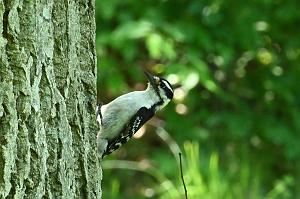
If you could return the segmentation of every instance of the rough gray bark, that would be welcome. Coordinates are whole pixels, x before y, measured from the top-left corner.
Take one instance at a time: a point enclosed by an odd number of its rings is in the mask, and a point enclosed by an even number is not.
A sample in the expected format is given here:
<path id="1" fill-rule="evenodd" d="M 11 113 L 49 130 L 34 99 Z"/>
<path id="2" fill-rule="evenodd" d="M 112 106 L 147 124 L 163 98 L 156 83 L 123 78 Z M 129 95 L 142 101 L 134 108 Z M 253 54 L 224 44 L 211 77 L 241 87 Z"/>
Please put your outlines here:
<path id="1" fill-rule="evenodd" d="M 95 43 L 95 37 L 94 0 L 0 0 L 0 146 L 0 198 L 101 198 L 101 183 L 102 173 L 96 150 L 96 139 L 97 129 L 95 117 L 96 86 L 95 69 L 96 64 Z"/>

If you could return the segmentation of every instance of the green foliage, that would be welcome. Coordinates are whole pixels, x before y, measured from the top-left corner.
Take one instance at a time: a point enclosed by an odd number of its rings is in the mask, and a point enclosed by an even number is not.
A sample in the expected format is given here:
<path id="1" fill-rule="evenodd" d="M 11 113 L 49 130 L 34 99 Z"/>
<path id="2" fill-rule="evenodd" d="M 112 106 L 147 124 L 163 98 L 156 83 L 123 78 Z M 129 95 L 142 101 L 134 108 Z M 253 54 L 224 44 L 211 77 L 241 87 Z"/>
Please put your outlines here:
<path id="1" fill-rule="evenodd" d="M 276 181 L 274 186 L 271 191 L 264 195 L 261 191 L 262 185 L 258 173 L 254 173 L 254 175 L 250 175 L 250 164 L 242 161 L 239 171 L 234 173 L 224 172 L 219 168 L 219 159 L 218 154 L 214 152 L 209 155 L 209 159 L 204 162 L 208 164 L 201 165 L 202 159 L 200 159 L 199 146 L 196 142 L 185 142 L 184 147 L 186 156 L 184 168 L 184 176 L 187 188 L 189 198 L 205 198 L 209 199 L 220 198 L 230 199 L 241 198 L 253 198 L 258 199 L 263 198 L 267 199 L 284 198 L 292 198 L 290 187 L 294 186 L 294 179 L 290 176 L 284 176 L 283 178 Z M 108 170 L 119 169 L 126 173 L 126 170 L 136 171 L 140 171 L 143 178 L 148 175 L 152 177 L 152 181 L 153 187 L 144 190 L 144 195 L 150 197 L 164 199 L 180 199 L 184 197 L 184 191 L 181 179 L 179 176 L 179 170 L 177 173 L 178 177 L 172 180 L 167 178 L 161 170 L 150 165 L 144 162 L 136 162 L 117 160 L 118 161 L 109 160 L 103 162 L 103 169 Z M 126 196 L 116 195 L 120 190 L 120 183 L 115 179 L 109 180 L 110 189 L 105 190 L 103 197 L 106 198 L 127 198 Z M 143 198 L 142 194 L 135 193 L 131 198 Z M 173 165 L 178 166 L 178 163 Z"/>
<path id="2" fill-rule="evenodd" d="M 295 198 L 300 197 L 300 190 L 296 185 L 300 183 L 300 94 L 299 90 L 300 76 L 300 30 L 296 27 L 300 19 L 299 2 L 295 0 L 262 1 L 212 0 L 174 0 L 170 1 L 160 0 L 133 1 L 102 0 L 97 2 L 97 49 L 99 64 L 98 82 L 99 100 L 106 102 L 123 93 L 137 89 L 143 89 L 145 79 L 140 68 L 147 69 L 165 77 L 173 83 L 182 85 L 176 89 L 174 101 L 157 116 L 167 121 L 164 127 L 186 152 L 186 177 L 192 194 L 206 198 Z M 178 190 L 180 186 L 175 162 L 166 146 L 155 133 L 151 132 L 154 128 L 146 125 L 147 133 L 137 141 L 129 143 L 112 156 L 117 155 L 118 159 L 126 158 L 146 161 L 165 176 L 172 188 Z M 155 187 L 164 182 L 153 183 L 153 177 L 146 177 L 140 173 L 125 174 L 121 170 L 117 172 L 104 171 L 104 182 L 113 186 L 113 195 L 120 191 L 123 198 L 142 198 L 154 191 L 155 197 L 168 198 Z M 155 120 L 151 122 L 154 126 L 161 126 L 162 122 Z M 193 140 L 193 144 L 183 144 L 190 140 Z M 134 190 L 135 195 L 129 195 L 130 190 Z M 110 197 L 121 198 L 120 194 Z M 104 191 L 110 189 L 104 185 Z M 195 191 L 193 187 L 202 187 Z M 197 152 L 198 143 L 201 149 Z M 139 182 L 134 182 L 137 177 Z"/>

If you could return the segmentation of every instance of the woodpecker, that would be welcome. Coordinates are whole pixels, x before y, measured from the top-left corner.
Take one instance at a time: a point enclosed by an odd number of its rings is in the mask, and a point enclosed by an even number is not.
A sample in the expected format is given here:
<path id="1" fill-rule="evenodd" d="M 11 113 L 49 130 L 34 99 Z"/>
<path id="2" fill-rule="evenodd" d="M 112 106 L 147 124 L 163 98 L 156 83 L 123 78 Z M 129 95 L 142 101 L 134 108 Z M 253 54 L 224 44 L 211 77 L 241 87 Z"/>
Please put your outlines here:
<path id="1" fill-rule="evenodd" d="M 102 158 L 116 150 L 122 145 L 129 141 L 129 140 L 145 123 L 155 115 L 155 113 L 165 107 L 173 98 L 173 89 L 170 83 L 166 79 L 155 76 L 145 71 L 145 74 L 149 82 L 146 90 L 140 91 L 134 91 L 120 96 L 109 103 L 104 105 L 97 105 L 97 120 L 100 126 L 100 130 L 97 136 L 97 145 L 100 155 Z"/>

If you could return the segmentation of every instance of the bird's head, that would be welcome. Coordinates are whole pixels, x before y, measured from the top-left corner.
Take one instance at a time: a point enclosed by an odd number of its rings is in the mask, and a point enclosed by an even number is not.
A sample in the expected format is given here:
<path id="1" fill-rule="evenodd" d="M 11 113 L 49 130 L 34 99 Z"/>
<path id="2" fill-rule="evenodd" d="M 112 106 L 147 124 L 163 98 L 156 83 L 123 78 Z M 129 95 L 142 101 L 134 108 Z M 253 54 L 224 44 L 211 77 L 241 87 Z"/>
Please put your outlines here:
<path id="1" fill-rule="evenodd" d="M 149 84 L 148 89 L 149 87 L 154 90 L 156 95 L 157 95 L 160 100 L 162 104 L 161 108 L 163 107 L 171 101 L 173 97 L 173 89 L 171 85 L 166 79 L 159 77 L 153 75 L 146 71 L 144 72 L 149 82 Z"/>

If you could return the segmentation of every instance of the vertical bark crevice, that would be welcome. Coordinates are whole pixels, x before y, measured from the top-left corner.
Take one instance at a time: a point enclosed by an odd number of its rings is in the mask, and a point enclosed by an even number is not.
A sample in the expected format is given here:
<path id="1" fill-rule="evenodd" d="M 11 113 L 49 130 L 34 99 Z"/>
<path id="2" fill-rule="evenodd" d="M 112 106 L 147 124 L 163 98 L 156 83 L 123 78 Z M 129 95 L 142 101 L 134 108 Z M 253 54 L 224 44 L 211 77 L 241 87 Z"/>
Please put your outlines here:
<path id="1" fill-rule="evenodd" d="M 4 11 L 2 19 L 3 19 L 2 22 L 3 23 L 2 28 L 2 32 L 3 38 L 7 39 L 8 41 L 8 22 L 9 6 L 9 0 L 4 0 L 3 3 Z"/>

